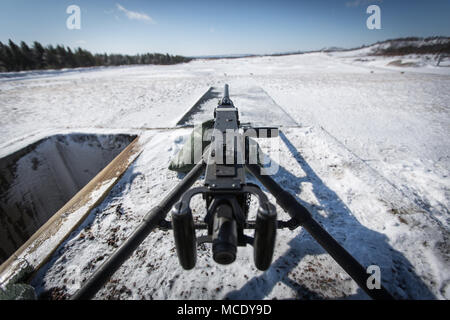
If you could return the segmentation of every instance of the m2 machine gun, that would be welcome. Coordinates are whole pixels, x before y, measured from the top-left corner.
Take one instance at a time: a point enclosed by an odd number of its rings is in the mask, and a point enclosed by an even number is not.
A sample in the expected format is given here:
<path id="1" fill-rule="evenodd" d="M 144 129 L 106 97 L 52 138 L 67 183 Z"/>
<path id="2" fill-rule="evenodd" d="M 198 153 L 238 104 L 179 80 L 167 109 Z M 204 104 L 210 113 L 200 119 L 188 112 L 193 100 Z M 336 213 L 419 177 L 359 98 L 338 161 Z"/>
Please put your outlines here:
<path id="1" fill-rule="evenodd" d="M 195 268 L 198 243 L 212 242 L 213 259 L 220 264 L 229 264 L 236 260 L 238 246 L 252 245 L 254 249 L 254 264 L 260 270 L 265 270 L 270 267 L 274 250 L 277 229 L 284 228 L 294 229 L 301 225 L 321 245 L 372 299 L 393 299 L 388 291 L 382 286 L 378 289 L 369 289 L 366 284 L 368 277 L 365 269 L 319 224 L 314 220 L 308 210 L 297 201 L 293 196 L 278 185 L 268 174 L 264 174 L 264 168 L 255 161 L 248 161 L 255 150 L 251 137 L 262 138 L 278 137 L 278 128 L 263 127 L 256 128 L 240 124 L 238 111 L 229 96 L 228 85 L 225 85 L 224 96 L 214 111 L 214 126 L 211 136 L 211 143 L 205 150 L 201 158 L 177 186 L 164 198 L 160 204 L 148 212 L 141 224 L 123 244 L 99 268 L 71 299 L 91 299 L 105 283 L 142 242 L 153 229 L 159 227 L 173 230 L 175 245 L 180 264 L 185 269 Z M 246 182 L 246 170 L 258 180 L 275 198 L 278 204 L 292 218 L 286 222 L 277 220 L 276 209 L 258 185 Z M 203 222 L 195 224 L 190 206 L 191 197 L 201 193 L 207 208 Z M 250 195 L 256 196 L 259 203 L 255 221 L 249 221 L 248 216 Z M 194 183 L 204 173 L 204 186 L 191 188 Z M 196 229 L 207 230 L 207 235 L 196 238 Z M 253 238 L 244 234 L 244 229 L 255 229 Z M 167 215 L 171 211 L 171 222 L 166 220 Z"/>

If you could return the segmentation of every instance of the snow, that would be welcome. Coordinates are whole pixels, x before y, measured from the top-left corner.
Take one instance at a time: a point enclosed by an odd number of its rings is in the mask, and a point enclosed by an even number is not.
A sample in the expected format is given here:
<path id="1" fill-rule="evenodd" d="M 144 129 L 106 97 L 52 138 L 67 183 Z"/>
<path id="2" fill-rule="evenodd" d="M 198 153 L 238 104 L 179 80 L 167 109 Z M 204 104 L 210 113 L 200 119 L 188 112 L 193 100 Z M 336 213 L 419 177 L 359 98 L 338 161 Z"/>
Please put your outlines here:
<path id="1" fill-rule="evenodd" d="M 386 64 L 405 57 L 378 57 L 364 55 L 360 52 L 331 52 L 272 57 L 202 60 L 171 66 L 141 66 L 95 69 L 48 73 L 44 76 L 23 74 L 0 78 L 0 151 L 11 150 L 37 132 L 78 131 L 85 127 L 92 131 L 136 130 L 148 140 L 142 153 L 111 191 L 109 195 L 67 239 L 32 281 L 38 293 L 57 292 L 70 296 L 137 226 L 145 214 L 182 178 L 166 168 L 181 147 L 191 129 L 174 127 L 183 114 L 210 88 L 229 83 L 231 98 L 242 113 L 267 126 L 277 119 L 283 132 L 275 141 L 261 141 L 262 149 L 272 154 L 278 150 L 280 169 L 274 178 L 308 208 L 316 219 L 349 251 L 365 266 L 376 264 L 381 267 L 383 284 L 396 298 L 449 299 L 450 268 L 448 247 L 449 223 L 449 136 L 450 68 L 420 64 L 415 67 L 400 67 Z M 209 245 L 199 245 L 197 267 L 186 272 L 179 266 L 171 232 L 160 230 L 152 232 L 134 254 L 116 273 L 95 298 L 148 299 L 291 299 L 341 298 L 366 299 L 366 295 L 303 229 L 283 230 L 278 231 L 273 265 L 264 273 L 254 268 L 252 247 L 239 248 L 237 260 L 229 267 L 214 264 Z M 197 119 L 210 118 L 213 104 L 209 100 L 196 115 Z M 194 216 L 200 218 L 204 211 L 202 199 L 193 199 Z M 280 220 L 288 216 L 277 206 Z"/>

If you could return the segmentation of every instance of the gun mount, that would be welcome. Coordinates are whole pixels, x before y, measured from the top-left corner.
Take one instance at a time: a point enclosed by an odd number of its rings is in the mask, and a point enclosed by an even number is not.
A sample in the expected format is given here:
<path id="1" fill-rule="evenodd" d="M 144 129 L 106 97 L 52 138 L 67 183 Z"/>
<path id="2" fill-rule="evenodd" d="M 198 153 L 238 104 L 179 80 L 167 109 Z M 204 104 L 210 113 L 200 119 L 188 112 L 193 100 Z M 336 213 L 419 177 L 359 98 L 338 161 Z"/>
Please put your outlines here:
<path id="1" fill-rule="evenodd" d="M 213 260 L 221 264 L 229 264 L 236 260 L 237 247 L 251 244 L 254 248 L 254 262 L 258 269 L 265 270 L 270 267 L 274 250 L 277 229 L 284 228 L 294 229 L 301 225 L 355 281 L 372 299 L 393 299 L 388 291 L 382 286 L 378 289 L 369 289 L 366 284 L 368 275 L 363 267 L 319 224 L 314 220 L 308 210 L 297 201 L 294 197 L 275 182 L 269 175 L 261 173 L 262 167 L 255 161 L 251 161 L 251 154 L 256 148 L 251 148 L 250 137 L 269 138 L 278 136 L 278 129 L 270 127 L 258 128 L 240 124 L 238 111 L 229 96 L 229 87 L 225 85 L 224 95 L 214 111 L 215 122 L 210 145 L 205 151 L 202 158 L 174 189 L 166 196 L 160 204 L 148 212 L 141 224 L 117 250 L 93 275 L 71 299 L 91 299 L 110 277 L 128 258 L 153 229 L 157 227 L 173 230 L 175 245 L 180 264 L 185 269 L 193 269 L 196 263 L 197 247 L 198 243 L 212 243 Z M 276 209 L 258 185 L 246 182 L 245 170 L 255 177 L 275 198 L 278 204 L 292 218 L 287 221 L 277 220 Z M 194 223 L 190 203 L 192 197 L 201 193 L 206 203 L 206 214 L 202 223 Z M 256 196 L 259 203 L 255 221 L 248 221 L 249 195 Z M 203 186 L 190 189 L 192 185 L 205 172 Z M 207 235 L 200 237 L 195 236 L 198 229 L 207 229 Z M 254 238 L 244 234 L 244 229 L 255 229 Z M 171 223 L 166 218 L 170 210 L 172 219 Z"/>

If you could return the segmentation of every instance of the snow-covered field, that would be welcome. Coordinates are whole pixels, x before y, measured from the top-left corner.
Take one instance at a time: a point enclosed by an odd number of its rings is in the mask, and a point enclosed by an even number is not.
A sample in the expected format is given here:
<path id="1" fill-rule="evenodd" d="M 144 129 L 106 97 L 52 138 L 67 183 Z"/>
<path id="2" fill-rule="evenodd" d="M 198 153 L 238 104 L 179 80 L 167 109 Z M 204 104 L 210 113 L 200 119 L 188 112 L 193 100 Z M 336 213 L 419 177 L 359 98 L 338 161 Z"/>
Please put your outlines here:
<path id="1" fill-rule="evenodd" d="M 208 88 L 229 83 L 231 97 L 241 112 L 269 126 L 276 119 L 282 130 L 278 143 L 280 169 L 274 178 L 304 203 L 327 230 L 364 265 L 378 264 L 381 268 L 383 285 L 398 298 L 450 298 L 449 226 L 450 190 L 450 67 L 430 65 L 424 57 L 407 57 L 417 62 L 416 67 L 391 63 L 405 57 L 368 57 L 359 52 L 335 52 L 272 57 L 208 60 L 200 60 L 173 66 L 145 66 L 20 73 L 10 76 L 0 75 L 0 156 L 22 147 L 34 136 L 57 131 L 123 130 L 140 134 L 147 143 L 144 150 L 104 201 L 60 247 L 49 262 L 31 281 L 38 293 L 55 297 L 70 296 L 136 227 L 143 217 L 181 178 L 175 173 L 167 170 L 168 163 L 181 147 L 190 129 L 173 127 Z M 368 298 L 305 231 L 300 228 L 294 231 L 282 230 L 278 234 L 273 266 L 264 273 L 253 266 L 252 248 L 239 248 L 237 261 L 228 267 L 213 263 L 209 245 L 199 246 L 197 268 L 185 272 L 178 264 L 171 232 L 159 230 L 153 231 L 131 258 L 118 271 L 96 298 L 149 299 L 211 299 L 234 298 L 254 299 L 311 298 Z M 203 212 L 202 201 L 193 202 L 198 218 Z M 209 118 L 210 103 L 196 116 Z M 278 206 L 279 217 L 287 217 Z"/>

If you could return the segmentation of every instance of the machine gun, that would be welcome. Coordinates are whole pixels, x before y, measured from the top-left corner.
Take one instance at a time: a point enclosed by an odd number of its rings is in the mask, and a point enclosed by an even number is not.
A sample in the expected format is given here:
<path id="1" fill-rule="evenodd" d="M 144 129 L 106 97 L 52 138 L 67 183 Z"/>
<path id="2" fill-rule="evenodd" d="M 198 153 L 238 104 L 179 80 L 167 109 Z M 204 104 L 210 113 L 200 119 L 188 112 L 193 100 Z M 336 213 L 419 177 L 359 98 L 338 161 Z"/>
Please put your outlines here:
<path id="1" fill-rule="evenodd" d="M 250 162 L 252 150 L 250 137 L 269 138 L 278 136 L 278 129 L 269 127 L 256 128 L 240 124 L 238 111 L 229 96 L 228 85 L 225 85 L 224 96 L 214 111 L 215 122 L 210 145 L 205 150 L 201 159 L 182 180 L 163 200 L 160 204 L 147 213 L 143 221 L 127 240 L 102 265 L 71 299 L 91 299 L 117 269 L 122 265 L 153 229 L 158 227 L 173 230 L 175 244 L 179 262 L 184 269 L 195 268 L 198 243 L 212 242 L 213 259 L 220 264 L 229 264 L 236 260 L 238 246 L 252 245 L 254 249 L 254 264 L 260 270 L 265 270 L 270 267 L 274 250 L 277 229 L 284 228 L 294 229 L 301 226 L 310 233 L 313 237 L 355 281 L 372 299 L 393 299 L 388 291 L 382 286 L 378 289 L 369 289 L 366 284 L 368 275 L 363 267 L 319 224 L 314 220 L 308 210 L 297 201 L 293 196 L 278 185 L 269 175 L 261 173 L 262 169 L 261 164 Z M 286 222 L 277 220 L 276 209 L 258 185 L 246 182 L 246 170 L 258 180 L 275 198 L 279 206 L 292 218 Z M 203 223 L 194 223 L 190 205 L 191 197 L 202 193 L 207 208 Z M 255 221 L 248 220 L 249 200 L 251 195 L 256 195 L 259 203 Z M 204 186 L 191 188 L 194 183 L 204 173 Z M 196 229 L 207 229 L 208 235 L 196 238 Z M 244 234 L 244 229 L 254 229 L 254 238 Z M 171 222 L 165 219 L 171 210 Z"/>

